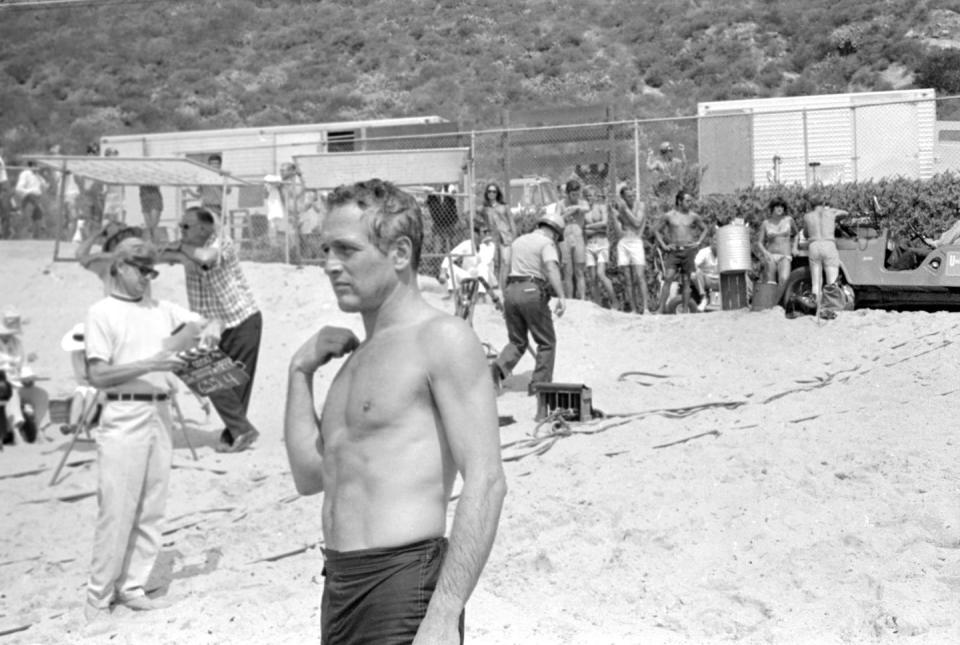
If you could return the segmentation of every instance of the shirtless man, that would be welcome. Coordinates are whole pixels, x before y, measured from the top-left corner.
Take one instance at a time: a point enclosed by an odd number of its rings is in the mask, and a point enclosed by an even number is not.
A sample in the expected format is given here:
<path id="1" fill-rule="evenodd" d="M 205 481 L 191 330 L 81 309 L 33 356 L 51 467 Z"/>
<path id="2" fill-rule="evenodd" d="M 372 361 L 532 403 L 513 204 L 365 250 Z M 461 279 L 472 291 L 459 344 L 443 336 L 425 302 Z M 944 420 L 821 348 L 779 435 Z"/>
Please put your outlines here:
<path id="1" fill-rule="evenodd" d="M 571 179 L 566 184 L 564 197 L 560 203 L 560 213 L 565 222 L 565 226 L 560 247 L 561 266 L 564 285 L 565 297 L 584 299 L 586 294 L 585 268 L 586 254 L 583 231 L 585 214 L 589 209 L 589 204 L 581 198 L 581 186 L 579 180 Z"/>
<path id="2" fill-rule="evenodd" d="M 582 190 L 590 209 L 584 215 L 583 229 L 586 240 L 585 250 L 586 280 L 593 300 L 598 304 L 602 304 L 602 298 L 597 285 L 606 292 L 611 308 L 619 311 L 619 304 L 611 281 L 606 274 L 606 269 L 609 263 L 609 240 L 607 236 L 607 232 L 609 217 L 607 205 L 598 199 L 597 189 L 593 186 L 588 186 Z"/>
<path id="3" fill-rule="evenodd" d="M 696 254 L 708 231 L 708 227 L 699 214 L 690 209 L 694 201 L 693 196 L 682 190 L 675 195 L 675 208 L 664 215 L 655 230 L 656 240 L 664 252 L 663 262 L 665 274 L 660 296 L 660 312 L 663 313 L 668 299 L 672 282 L 680 270 L 688 278 L 683 281 L 682 297 L 684 305 L 690 301 L 690 281 L 695 278 L 696 267 L 695 262 Z"/>
<path id="4" fill-rule="evenodd" d="M 413 197 L 378 179 L 336 189 L 328 199 L 329 211 L 320 235 L 326 270 L 341 310 L 361 314 L 366 337 L 362 342 L 348 329 L 324 327 L 298 350 L 291 360 L 285 418 L 285 441 L 296 489 L 304 496 L 324 492 L 322 510 L 325 576 L 321 613 L 323 643 L 413 642 L 418 645 L 463 642 L 463 609 L 486 561 L 494 539 L 506 487 L 501 461 L 494 387 L 481 345 L 467 322 L 433 308 L 423 300 L 416 280 L 423 232 L 420 210 Z M 330 384 L 320 419 L 316 418 L 313 391 L 314 373 L 331 359 L 349 355 Z M 464 480 L 448 541 L 444 539 L 447 505 L 458 471 Z"/>
<path id="5" fill-rule="evenodd" d="M 617 256 L 618 266 L 623 269 L 626 280 L 626 292 L 631 311 L 641 314 L 649 312 L 648 305 L 649 298 L 645 275 L 646 262 L 643 235 L 643 231 L 646 221 L 646 204 L 638 199 L 635 191 L 629 184 L 623 183 L 618 186 L 618 199 L 614 202 L 615 216 L 614 222 L 620 236 L 617 248 Z M 641 304 L 638 308 L 638 291 Z"/>
<path id="6" fill-rule="evenodd" d="M 831 284 L 838 279 L 840 260 L 835 241 L 835 223 L 837 215 L 847 214 L 847 211 L 826 206 L 821 195 L 813 195 L 808 200 L 812 208 L 803 218 L 806 238 L 809 242 L 808 251 L 808 258 L 811 277 L 811 290 L 815 297 L 819 308 L 824 277 L 826 278 L 826 284 Z"/>

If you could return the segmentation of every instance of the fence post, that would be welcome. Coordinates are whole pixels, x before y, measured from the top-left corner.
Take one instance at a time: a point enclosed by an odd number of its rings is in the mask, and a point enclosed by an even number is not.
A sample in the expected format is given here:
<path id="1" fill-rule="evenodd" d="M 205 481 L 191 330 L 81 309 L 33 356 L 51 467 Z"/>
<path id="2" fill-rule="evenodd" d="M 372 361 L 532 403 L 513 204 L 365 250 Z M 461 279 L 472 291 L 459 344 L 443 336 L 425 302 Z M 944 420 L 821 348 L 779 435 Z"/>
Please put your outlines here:
<path id="1" fill-rule="evenodd" d="M 510 122 L 509 115 L 509 110 L 504 109 L 501 114 L 502 137 L 501 135 L 502 156 L 501 160 L 504 177 L 503 186 L 503 190 L 508 209 L 508 213 L 511 206 L 511 198 L 510 181 L 511 177 L 510 170 L 510 131 L 509 126 Z"/>
<path id="2" fill-rule="evenodd" d="M 606 109 L 607 126 L 608 156 L 608 195 L 614 195 L 616 191 L 615 189 L 617 181 L 616 154 L 616 145 L 614 119 L 614 111 L 613 106 L 608 105 Z"/>
<path id="3" fill-rule="evenodd" d="M 634 182 L 635 200 L 639 201 L 642 195 L 640 185 L 640 136 L 639 121 L 634 119 L 633 145 L 634 161 Z"/>

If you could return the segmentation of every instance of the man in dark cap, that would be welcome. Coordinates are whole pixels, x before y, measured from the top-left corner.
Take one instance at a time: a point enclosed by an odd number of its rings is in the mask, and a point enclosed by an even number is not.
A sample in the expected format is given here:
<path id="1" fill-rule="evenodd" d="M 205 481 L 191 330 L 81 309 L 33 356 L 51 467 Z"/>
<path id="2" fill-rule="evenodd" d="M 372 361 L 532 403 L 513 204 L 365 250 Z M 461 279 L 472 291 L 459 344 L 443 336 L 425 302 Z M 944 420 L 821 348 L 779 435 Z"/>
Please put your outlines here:
<path id="1" fill-rule="evenodd" d="M 564 234 L 564 219 L 556 214 L 547 214 L 540 218 L 534 231 L 519 237 L 512 243 L 510 269 L 504 292 L 504 311 L 509 341 L 491 366 L 492 376 L 498 389 L 503 378 L 510 374 L 528 347 L 528 331 L 537 345 L 536 361 L 529 388 L 530 394 L 534 393 L 537 383 L 552 383 L 556 348 L 556 336 L 549 306 L 551 290 L 557 298 L 555 313 L 559 318 L 565 310 L 563 286 L 560 275 L 557 242 L 562 241 Z"/>

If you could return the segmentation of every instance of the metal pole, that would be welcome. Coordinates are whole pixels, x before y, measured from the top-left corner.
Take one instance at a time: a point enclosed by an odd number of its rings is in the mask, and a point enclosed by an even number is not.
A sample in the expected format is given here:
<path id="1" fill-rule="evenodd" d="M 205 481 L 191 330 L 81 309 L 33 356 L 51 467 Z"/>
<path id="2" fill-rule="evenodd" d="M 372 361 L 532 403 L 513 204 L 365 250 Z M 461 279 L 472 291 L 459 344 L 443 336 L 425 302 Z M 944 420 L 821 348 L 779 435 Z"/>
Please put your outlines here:
<path id="1" fill-rule="evenodd" d="M 635 198 L 638 202 L 641 194 L 640 183 L 640 138 L 639 121 L 635 119 L 634 122 L 634 138 L 633 142 L 634 152 L 634 182 Z"/>
<path id="2" fill-rule="evenodd" d="M 54 262 L 59 258 L 59 250 L 60 240 L 62 233 L 64 219 L 63 215 L 65 202 L 65 189 L 67 177 L 67 165 L 65 160 L 62 161 L 60 183 L 58 190 L 58 204 L 57 217 L 56 234 L 54 252 Z"/>

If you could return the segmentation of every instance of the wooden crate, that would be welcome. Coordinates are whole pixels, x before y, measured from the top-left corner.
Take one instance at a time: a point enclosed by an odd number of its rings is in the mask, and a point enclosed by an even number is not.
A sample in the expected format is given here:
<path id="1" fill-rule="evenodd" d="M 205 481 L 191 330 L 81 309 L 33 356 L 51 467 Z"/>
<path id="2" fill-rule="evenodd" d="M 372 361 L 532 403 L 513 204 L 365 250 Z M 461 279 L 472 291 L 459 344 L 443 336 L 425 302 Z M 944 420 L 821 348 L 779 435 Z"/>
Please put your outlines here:
<path id="1" fill-rule="evenodd" d="M 564 419 L 578 421 L 587 421 L 592 419 L 592 390 L 583 384 L 571 383 L 540 383 L 535 386 L 534 390 L 538 398 L 537 420 L 542 420 L 552 413 L 559 410 Z"/>

